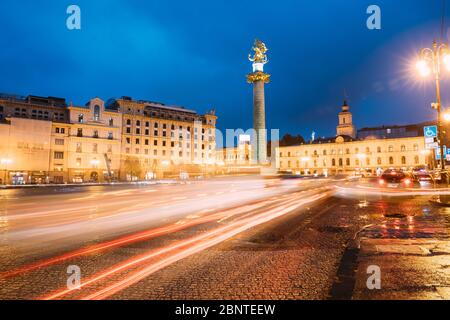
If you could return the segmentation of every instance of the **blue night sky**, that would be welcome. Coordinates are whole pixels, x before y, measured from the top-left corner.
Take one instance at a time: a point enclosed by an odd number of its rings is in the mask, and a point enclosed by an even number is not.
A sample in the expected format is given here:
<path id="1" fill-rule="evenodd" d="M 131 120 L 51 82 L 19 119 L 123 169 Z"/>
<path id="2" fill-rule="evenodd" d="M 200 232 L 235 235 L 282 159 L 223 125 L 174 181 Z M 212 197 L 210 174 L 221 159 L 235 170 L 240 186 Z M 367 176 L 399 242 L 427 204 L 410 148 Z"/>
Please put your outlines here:
<path id="1" fill-rule="evenodd" d="M 19 1 L 5 0 L 0 3 L 0 28 L 2 43 L 0 53 L 0 92 L 64 97 L 75 104 L 83 104 L 96 95 L 105 100 L 124 95 L 182 106 L 202 112 L 216 107 L 219 118 L 218 128 L 249 128 L 252 124 L 252 90 L 245 77 L 251 70 L 251 63 L 246 59 L 255 38 L 261 38 L 270 49 L 266 71 L 272 74 L 272 81 L 266 88 L 268 128 L 280 128 L 282 133 L 301 134 L 308 138 L 313 130 L 320 136 L 334 135 L 338 112 L 346 89 L 357 127 L 411 123 L 429 120 L 436 116 L 429 106 L 434 97 L 432 81 L 421 82 L 408 70 L 420 47 L 431 45 L 432 40 L 440 34 L 441 0 L 410 0 L 406 1 L 384 0 L 317 0 L 247 1 L 213 0 L 205 1 L 127 0 Z M 382 12 L 382 31 L 371 31 L 366 28 L 366 8 L 372 4 L 380 5 Z M 71 4 L 80 5 L 82 15 L 82 31 L 69 31 L 66 27 L 66 9 Z M 450 102 L 449 81 L 443 81 L 443 102 Z"/>

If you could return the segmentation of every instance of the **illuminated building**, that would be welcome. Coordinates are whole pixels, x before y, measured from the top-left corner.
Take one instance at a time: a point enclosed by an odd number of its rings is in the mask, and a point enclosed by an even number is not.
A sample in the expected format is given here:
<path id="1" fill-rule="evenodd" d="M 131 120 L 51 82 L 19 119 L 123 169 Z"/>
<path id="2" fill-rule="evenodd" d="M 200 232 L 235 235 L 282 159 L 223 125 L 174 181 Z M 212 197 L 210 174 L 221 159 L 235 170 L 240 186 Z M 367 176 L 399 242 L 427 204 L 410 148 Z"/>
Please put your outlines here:
<path id="1" fill-rule="evenodd" d="M 70 132 L 67 138 L 68 145 L 67 156 L 68 160 L 67 165 L 69 178 L 68 182 L 101 182 L 117 180 L 119 175 L 121 155 L 121 136 L 122 118 L 117 109 L 111 108 L 106 108 L 104 103 L 100 98 L 95 98 L 88 102 L 85 107 L 75 106 L 69 106 L 70 124 Z"/>
<path id="2" fill-rule="evenodd" d="M 209 165 L 215 165 L 215 150 L 216 146 L 215 129 L 217 119 L 214 110 L 204 115 L 199 115 L 195 111 L 176 106 L 170 106 L 160 103 L 141 100 L 134 100 L 129 97 L 124 97 L 109 101 L 109 105 L 119 109 L 122 116 L 121 180 L 139 180 L 156 178 L 165 175 L 179 176 L 182 172 L 197 174 L 201 174 L 203 170 L 207 170 Z"/>
<path id="3" fill-rule="evenodd" d="M 184 172 L 202 175 L 213 169 L 215 162 L 216 133 L 215 128 L 217 118 L 213 111 L 201 116 L 192 110 L 146 101 L 135 101 L 128 97 L 112 100 L 105 104 L 100 98 L 93 99 L 84 106 L 67 105 L 64 98 L 46 98 L 33 96 L 23 97 L 8 95 L 0 95 L 0 180 L 2 184 L 29 184 L 98 182 L 121 180 L 139 180 L 156 178 L 171 174 L 178 176 Z"/>
<path id="4" fill-rule="evenodd" d="M 432 151 L 426 150 L 423 129 L 424 125 L 400 126 L 373 128 L 366 128 L 361 130 L 356 134 L 349 106 L 345 102 L 339 115 L 339 123 L 337 127 L 337 136 L 332 138 L 322 138 L 302 145 L 278 148 L 276 162 L 277 168 L 281 171 L 297 174 L 330 174 L 364 172 L 376 173 L 389 168 L 400 168 L 406 170 L 420 166 L 431 166 L 433 162 L 432 157 Z"/>

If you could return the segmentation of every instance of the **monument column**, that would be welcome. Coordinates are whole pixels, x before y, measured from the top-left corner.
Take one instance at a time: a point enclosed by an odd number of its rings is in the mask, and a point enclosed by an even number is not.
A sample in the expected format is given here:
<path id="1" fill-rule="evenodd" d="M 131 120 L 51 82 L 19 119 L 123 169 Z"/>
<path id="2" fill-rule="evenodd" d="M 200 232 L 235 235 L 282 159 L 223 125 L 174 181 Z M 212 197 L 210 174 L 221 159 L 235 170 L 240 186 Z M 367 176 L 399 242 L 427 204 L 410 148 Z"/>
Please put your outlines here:
<path id="1" fill-rule="evenodd" d="M 263 42 L 256 40 L 253 49 L 255 53 L 253 57 L 249 54 L 249 60 L 253 62 L 253 72 L 247 75 L 247 81 L 253 85 L 253 122 L 254 136 L 252 140 L 252 160 L 258 164 L 263 164 L 267 163 L 267 134 L 265 116 L 265 84 L 270 82 L 270 75 L 264 72 L 264 66 L 268 61 L 266 53 L 268 50 Z"/>

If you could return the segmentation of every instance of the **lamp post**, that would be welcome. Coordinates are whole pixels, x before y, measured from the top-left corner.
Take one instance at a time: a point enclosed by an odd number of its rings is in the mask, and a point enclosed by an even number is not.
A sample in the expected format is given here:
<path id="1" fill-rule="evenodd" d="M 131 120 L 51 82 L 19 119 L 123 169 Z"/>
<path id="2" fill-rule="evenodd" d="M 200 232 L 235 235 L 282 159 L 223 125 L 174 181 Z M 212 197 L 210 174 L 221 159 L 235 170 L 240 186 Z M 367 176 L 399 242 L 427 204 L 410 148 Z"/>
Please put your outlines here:
<path id="1" fill-rule="evenodd" d="M 4 167 L 4 175 L 3 180 L 5 187 L 7 183 L 6 184 L 6 179 L 7 175 L 8 165 L 12 163 L 12 160 L 7 158 L 4 158 L 0 160 L 0 162 Z"/>
<path id="2" fill-rule="evenodd" d="M 432 48 L 424 48 L 420 50 L 419 56 L 419 60 L 416 65 L 419 72 L 422 77 L 427 77 L 431 74 L 433 74 L 435 78 L 436 90 L 436 103 L 432 104 L 433 109 L 437 109 L 437 124 L 438 130 L 437 134 L 438 136 L 441 160 L 441 170 L 445 170 L 444 145 L 441 108 L 441 101 L 440 80 L 442 65 L 443 63 L 448 71 L 450 71 L 450 52 L 449 47 L 446 43 L 439 44 L 434 40 Z"/>

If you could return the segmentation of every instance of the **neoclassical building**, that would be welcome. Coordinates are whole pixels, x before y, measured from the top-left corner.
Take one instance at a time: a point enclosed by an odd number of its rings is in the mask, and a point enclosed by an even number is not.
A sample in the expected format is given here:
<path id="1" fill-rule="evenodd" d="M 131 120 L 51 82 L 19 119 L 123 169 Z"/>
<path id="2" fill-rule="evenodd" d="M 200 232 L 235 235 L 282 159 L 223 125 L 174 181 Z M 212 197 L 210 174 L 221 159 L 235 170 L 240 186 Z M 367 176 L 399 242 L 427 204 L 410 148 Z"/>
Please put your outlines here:
<path id="1" fill-rule="evenodd" d="M 357 132 L 353 122 L 349 105 L 345 101 L 339 116 L 339 120 L 336 137 L 318 139 L 302 145 L 278 148 L 276 155 L 276 166 L 281 171 L 299 174 L 326 174 L 349 173 L 365 170 L 373 173 L 390 168 L 410 169 L 414 167 L 431 165 L 433 161 L 432 153 L 425 149 L 425 142 L 423 128 L 426 124 L 371 128 L 366 128 Z"/>
<path id="2" fill-rule="evenodd" d="M 64 98 L 6 95 L 0 95 L 0 184 L 28 184 L 90 182 L 101 182 L 113 180 L 144 180 L 171 174 L 178 175 L 184 172 L 202 174 L 204 169 L 215 164 L 216 133 L 215 129 L 217 118 L 214 112 L 201 115 L 194 111 L 179 107 L 141 100 L 137 101 L 127 97 L 110 100 L 106 103 L 98 98 L 93 99 L 83 106 L 68 104 Z"/>

